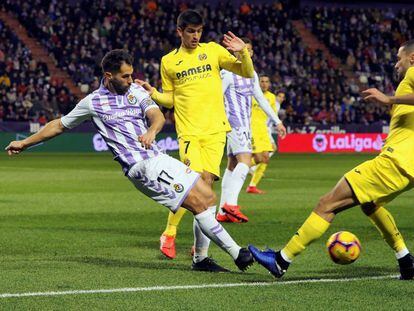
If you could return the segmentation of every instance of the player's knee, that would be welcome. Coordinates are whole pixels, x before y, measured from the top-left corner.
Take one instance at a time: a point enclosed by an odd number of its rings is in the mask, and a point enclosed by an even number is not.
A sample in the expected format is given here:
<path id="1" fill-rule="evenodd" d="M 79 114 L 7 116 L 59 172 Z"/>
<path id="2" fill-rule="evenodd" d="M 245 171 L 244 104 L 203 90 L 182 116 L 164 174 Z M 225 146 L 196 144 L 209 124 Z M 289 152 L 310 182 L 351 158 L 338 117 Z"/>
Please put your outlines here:
<path id="1" fill-rule="evenodd" d="M 203 172 L 202 174 L 201 172 L 201 177 L 203 180 L 204 181 L 210 186 L 212 186 L 214 182 L 214 175 L 208 172 Z"/>
<path id="2" fill-rule="evenodd" d="M 270 163 L 269 162 L 269 160 L 270 158 L 268 154 L 267 154 L 263 156 L 263 158 L 262 162 L 266 164 Z"/>
<path id="3" fill-rule="evenodd" d="M 204 194 L 204 198 L 203 199 L 205 203 L 206 201 L 207 207 L 215 205 L 217 198 L 217 197 L 214 191 L 211 190 Z"/>
<path id="4" fill-rule="evenodd" d="M 188 195 L 184 202 L 183 201 L 183 206 L 194 214 L 198 214 L 204 211 L 209 207 L 208 202 L 205 201 L 203 196 L 198 191 L 194 190 L 192 190 Z"/>
<path id="5" fill-rule="evenodd" d="M 330 204 L 332 200 L 332 195 L 331 193 L 327 193 L 321 197 L 320 198 L 317 205 L 315 209 L 316 210 L 319 212 L 325 213 L 329 213 L 332 212 L 331 209 L 332 204 Z"/>
<path id="6" fill-rule="evenodd" d="M 368 202 L 370 203 L 365 203 L 361 205 L 361 209 L 365 215 L 369 216 L 370 215 L 376 211 L 378 207 L 372 202 Z"/>

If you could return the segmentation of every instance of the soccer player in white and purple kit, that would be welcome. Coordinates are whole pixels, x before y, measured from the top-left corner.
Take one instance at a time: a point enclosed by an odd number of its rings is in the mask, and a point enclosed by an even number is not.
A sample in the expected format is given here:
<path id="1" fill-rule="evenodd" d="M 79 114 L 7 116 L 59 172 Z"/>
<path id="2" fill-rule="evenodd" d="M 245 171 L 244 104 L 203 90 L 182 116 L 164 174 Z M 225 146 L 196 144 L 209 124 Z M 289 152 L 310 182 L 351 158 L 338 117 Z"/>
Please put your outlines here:
<path id="1" fill-rule="evenodd" d="M 193 171 L 179 161 L 161 152 L 155 143 L 155 136 L 162 129 L 165 119 L 158 107 L 151 99 L 148 94 L 141 86 L 132 83 L 133 59 L 126 50 L 113 50 L 106 54 L 102 61 L 103 79 L 99 89 L 91 93 L 79 102 L 77 106 L 67 115 L 46 124 L 40 131 L 21 141 L 13 141 L 5 148 L 9 155 L 17 154 L 29 147 L 38 143 L 52 138 L 62 133 L 67 129 L 72 129 L 84 121 L 91 119 L 98 131 L 105 140 L 113 154 L 115 160 L 119 162 L 125 174 L 138 190 L 154 200 L 165 206 L 174 212 L 181 206 L 194 213 L 194 227 L 195 245 L 207 245 L 203 256 L 199 254 L 193 258 L 192 270 L 200 271 L 223 272 L 228 270 L 220 266 L 207 256 L 208 244 L 203 241 L 209 238 L 225 251 L 231 255 L 239 269 L 244 270 L 254 262 L 249 250 L 239 247 L 215 218 L 215 211 L 210 210 L 208 206 L 214 206 L 215 196 L 211 188 L 201 179 L 199 174 Z"/>
<path id="2" fill-rule="evenodd" d="M 252 97 L 254 97 L 264 111 L 275 125 L 279 135 L 283 138 L 286 134 L 286 130 L 282 123 L 264 96 L 261 90 L 257 73 L 254 73 L 254 79 L 244 78 L 228 71 L 222 70 L 221 72 L 226 111 L 228 119 L 232 129 L 227 135 L 227 151 L 228 159 L 227 168 L 223 176 L 221 197 L 219 213 L 217 215 L 218 222 L 248 222 L 248 217 L 241 212 L 238 203 L 238 197 L 249 170 L 251 163 L 251 156 L 252 152 L 250 123 L 251 121 Z M 243 39 L 251 56 L 253 55 L 253 51 L 251 41 L 244 37 Z"/>

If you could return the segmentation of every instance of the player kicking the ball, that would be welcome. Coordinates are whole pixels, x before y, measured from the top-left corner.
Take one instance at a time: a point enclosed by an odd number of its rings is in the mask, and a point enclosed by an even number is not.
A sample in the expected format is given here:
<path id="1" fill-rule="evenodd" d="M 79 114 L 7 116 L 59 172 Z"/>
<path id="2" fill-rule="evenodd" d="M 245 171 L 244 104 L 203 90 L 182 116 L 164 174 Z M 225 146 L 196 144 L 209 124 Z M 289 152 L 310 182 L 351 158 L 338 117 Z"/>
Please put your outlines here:
<path id="1" fill-rule="evenodd" d="M 365 100 L 379 103 L 392 105 L 391 114 L 390 131 L 380 154 L 375 158 L 365 162 L 348 172 L 329 193 L 321 197 L 320 201 L 311 214 L 283 249 L 277 252 L 271 250 L 261 251 L 250 244 L 249 248 L 256 260 L 275 276 L 280 278 L 285 273 L 293 259 L 299 254 L 312 242 L 320 237 L 325 233 L 336 214 L 346 209 L 359 205 L 380 232 L 386 242 L 394 251 L 398 262 L 402 280 L 413 279 L 414 275 L 414 257 L 410 254 L 391 214 L 383 206 L 405 191 L 411 189 L 414 185 L 414 103 L 410 94 L 414 94 L 414 40 L 410 40 L 400 47 L 397 56 L 398 60 L 395 67 L 401 80 L 396 91 L 395 96 L 390 98 L 375 89 L 364 91 Z"/>
<path id="2" fill-rule="evenodd" d="M 181 206 L 193 213 L 197 227 L 204 235 L 195 234 L 195 244 L 200 243 L 199 239 L 210 239 L 226 252 L 231 255 L 239 269 L 244 270 L 253 263 L 253 258 L 248 250 L 239 246 L 215 218 L 215 213 L 207 207 L 214 205 L 216 199 L 214 193 L 198 174 L 179 161 L 161 152 L 155 143 L 155 136 L 162 128 L 165 121 L 164 116 L 145 90 L 141 86 L 132 83 L 133 61 L 129 53 L 125 50 L 111 50 L 102 60 L 103 79 L 99 89 L 91 93 L 79 102 L 75 108 L 65 116 L 47 123 L 39 132 L 21 141 L 13 141 L 5 148 L 9 155 L 18 154 L 28 147 L 52 138 L 62 133 L 67 129 L 72 129 L 84 121 L 92 119 L 95 126 L 106 142 L 113 154 L 115 160 L 119 162 L 125 174 L 137 189 L 149 197 L 175 212 Z M 212 259 L 206 256 L 193 263 L 193 270 L 221 272 L 228 271 L 215 263 Z M 148 128 L 146 119 L 150 120 Z"/>

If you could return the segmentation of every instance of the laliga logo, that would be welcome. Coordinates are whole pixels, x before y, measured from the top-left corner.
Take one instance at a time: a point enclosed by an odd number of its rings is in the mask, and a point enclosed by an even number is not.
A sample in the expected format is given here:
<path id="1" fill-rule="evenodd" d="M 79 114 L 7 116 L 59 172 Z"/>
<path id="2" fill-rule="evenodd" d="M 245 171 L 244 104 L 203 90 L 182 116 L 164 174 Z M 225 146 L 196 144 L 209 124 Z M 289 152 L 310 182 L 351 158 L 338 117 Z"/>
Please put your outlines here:
<path id="1" fill-rule="evenodd" d="M 358 136 L 354 134 L 350 134 L 343 137 L 337 138 L 331 136 L 329 142 L 330 148 L 333 149 L 344 150 L 342 149 L 349 150 L 353 150 L 359 152 L 366 150 L 373 150 L 377 151 L 381 150 L 383 143 L 381 136 L 377 135 L 375 140 L 370 137 L 364 137 L 361 135 Z"/>
<path id="2" fill-rule="evenodd" d="M 321 152 L 326 151 L 326 150 L 328 146 L 328 140 L 326 136 L 322 134 L 318 134 L 314 136 L 312 143 L 313 149 L 318 152 Z"/>

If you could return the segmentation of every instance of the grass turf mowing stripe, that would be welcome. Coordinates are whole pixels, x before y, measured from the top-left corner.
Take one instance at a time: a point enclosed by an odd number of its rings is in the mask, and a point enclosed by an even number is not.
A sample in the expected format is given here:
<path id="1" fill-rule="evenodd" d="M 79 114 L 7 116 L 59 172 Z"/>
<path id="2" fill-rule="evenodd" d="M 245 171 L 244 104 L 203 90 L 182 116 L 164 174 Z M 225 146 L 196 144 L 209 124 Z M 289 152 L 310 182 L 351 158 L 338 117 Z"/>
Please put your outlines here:
<path id="1" fill-rule="evenodd" d="M 74 295 L 89 294 L 99 294 L 133 292 L 158 291 L 177 290 L 188 290 L 195 289 L 216 288 L 244 287 L 257 286 L 257 287 L 266 286 L 312 283 L 323 283 L 346 282 L 368 280 L 376 280 L 396 278 L 399 276 L 397 275 L 385 275 L 383 276 L 376 276 L 356 278 L 330 279 L 315 279 L 295 280 L 289 281 L 267 282 L 239 283 L 208 284 L 192 285 L 162 286 L 161 286 L 130 288 L 107 289 L 85 290 L 60 291 L 40 292 L 16 293 L 8 293 L 0 294 L 0 298 L 14 298 L 25 297 L 48 296 Z"/>

